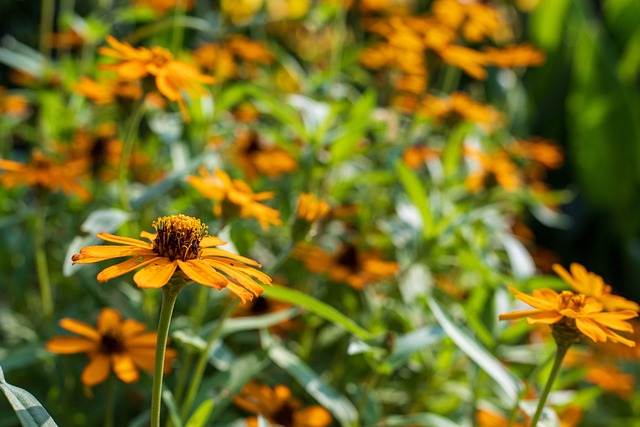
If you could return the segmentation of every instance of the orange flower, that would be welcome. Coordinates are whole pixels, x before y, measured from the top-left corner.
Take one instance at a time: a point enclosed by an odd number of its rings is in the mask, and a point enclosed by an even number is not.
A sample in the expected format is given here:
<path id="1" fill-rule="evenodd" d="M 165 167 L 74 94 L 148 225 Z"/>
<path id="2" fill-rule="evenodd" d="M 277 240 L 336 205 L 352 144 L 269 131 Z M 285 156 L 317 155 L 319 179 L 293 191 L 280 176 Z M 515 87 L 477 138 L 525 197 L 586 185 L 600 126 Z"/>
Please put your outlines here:
<path id="1" fill-rule="evenodd" d="M 120 78 L 102 79 L 97 81 L 84 77 L 73 86 L 73 91 L 83 96 L 88 98 L 94 103 L 100 105 L 108 104 L 118 100 L 122 100 L 126 99 L 135 100 L 139 99 L 142 95 L 142 90 L 138 82 L 134 80 L 128 80 Z"/>
<path id="2" fill-rule="evenodd" d="M 499 413 L 481 408 L 477 410 L 476 415 L 477 426 L 482 427 L 528 427 L 529 423 L 529 418 L 525 416 L 527 418 L 527 422 L 515 422 L 511 424 L 509 419 L 505 416 Z"/>
<path id="3" fill-rule="evenodd" d="M 596 299 L 601 302 L 605 309 L 609 311 L 626 310 L 640 311 L 640 306 L 636 303 L 619 296 L 613 295 L 611 286 L 605 284 L 602 278 L 596 274 L 588 271 L 581 265 L 573 262 L 570 266 L 571 274 L 558 264 L 554 264 L 552 267 L 555 272 L 577 292 Z"/>
<path id="4" fill-rule="evenodd" d="M 241 408 L 248 412 L 263 415 L 271 424 L 287 427 L 325 427 L 332 423 L 332 418 L 328 410 L 316 405 L 303 408 L 301 402 L 293 397 L 289 388 L 283 385 L 277 385 L 273 388 L 253 381 L 244 386 L 239 395 L 234 398 L 234 403 Z M 255 416 L 246 420 L 247 424 L 252 427 L 258 426 L 258 421 Z"/>
<path id="5" fill-rule="evenodd" d="M 513 155 L 525 158 L 530 159 L 541 164 L 547 168 L 552 169 L 557 169 L 563 164 L 563 153 L 561 147 L 546 140 L 535 139 L 532 141 L 528 141 L 520 139 L 516 139 L 516 141 L 509 146 L 508 149 Z"/>
<path id="6" fill-rule="evenodd" d="M 4 87 L 0 86 L 0 116 L 5 115 L 10 116 L 16 118 L 20 118 L 24 116 L 27 112 L 29 106 L 28 101 L 24 96 L 20 95 L 7 95 Z"/>
<path id="7" fill-rule="evenodd" d="M 172 54 L 166 49 L 159 47 L 153 47 L 149 49 L 143 47 L 135 48 L 127 43 L 120 42 L 111 36 L 107 36 L 106 40 L 111 47 L 100 47 L 99 53 L 120 60 L 113 64 L 102 64 L 101 68 L 114 71 L 123 79 L 136 80 L 150 75 L 155 77 L 155 83 L 160 93 L 170 100 L 178 103 L 184 119 L 188 123 L 190 120 L 181 90 L 194 97 L 200 96 L 206 93 L 200 83 L 209 84 L 216 82 L 213 77 L 201 74 L 197 67 L 182 61 L 174 59 Z"/>
<path id="8" fill-rule="evenodd" d="M 628 332 L 633 332 L 633 326 L 625 320 L 637 317 L 638 313 L 631 310 L 624 310 L 612 312 L 603 312 L 603 305 L 596 299 L 582 294 L 578 294 L 568 291 L 558 293 L 551 289 L 545 288 L 533 291 L 533 296 L 523 293 L 510 286 L 509 289 L 516 294 L 516 298 L 535 308 L 500 315 L 499 320 L 511 320 L 525 318 L 529 324 L 542 324 L 555 325 L 565 331 L 578 332 L 588 337 L 595 342 L 606 342 L 608 338 L 611 341 L 634 347 L 636 343 L 612 331 L 616 330 Z"/>
<path id="9" fill-rule="evenodd" d="M 270 225 L 280 226 L 282 223 L 279 217 L 279 212 L 258 202 L 272 198 L 274 194 L 270 192 L 254 193 L 247 183 L 241 180 L 232 180 L 225 171 L 218 169 L 211 174 L 204 168 L 199 168 L 200 176 L 188 176 L 187 181 L 205 197 L 215 201 L 214 214 L 219 217 L 225 216 L 230 217 L 237 215 L 243 218 L 254 218 L 258 220 L 263 230 L 268 230 Z"/>
<path id="10" fill-rule="evenodd" d="M 596 385 L 602 389 L 608 392 L 617 394 L 621 398 L 625 400 L 630 400 L 634 392 L 635 377 L 633 375 L 621 372 L 615 365 L 598 365 L 594 366 L 588 366 L 585 379 L 589 382 Z"/>
<path id="11" fill-rule="evenodd" d="M 476 192 L 485 187 L 487 183 L 487 178 L 494 178 L 497 183 L 507 191 L 515 191 L 521 184 L 521 179 L 518 173 L 518 169 L 507 154 L 503 151 L 499 151 L 490 155 L 478 150 L 466 147 L 466 156 L 470 157 L 478 163 L 477 168 L 468 175 L 465 181 L 465 185 L 469 191 Z"/>
<path id="12" fill-rule="evenodd" d="M 133 277 L 135 283 L 141 288 L 159 288 L 164 286 L 174 277 L 185 277 L 194 282 L 220 290 L 225 287 L 245 301 L 261 294 L 264 290 L 255 280 L 269 285 L 272 280 L 265 274 L 252 267 L 261 267 L 256 261 L 214 247 L 226 244 L 217 237 L 207 235 L 207 227 L 197 219 L 180 214 L 158 218 L 153 224 L 157 233 L 141 232 L 140 236 L 150 242 L 100 232 L 97 237 L 105 241 L 119 244 L 119 246 L 91 246 L 81 249 L 80 253 L 73 256 L 73 263 L 87 264 L 116 258 L 131 257 L 125 261 L 102 270 L 97 277 L 98 281 L 104 282 L 132 271 L 139 270 Z M 175 272 L 179 269 L 182 274 Z"/>
<path id="13" fill-rule="evenodd" d="M 178 7 L 186 11 L 192 9 L 196 0 L 134 0 L 134 5 L 141 7 L 146 7 L 154 10 L 155 13 L 160 16 L 165 15 L 169 11 L 178 8 Z"/>
<path id="14" fill-rule="evenodd" d="M 418 110 L 418 114 L 428 117 L 432 117 L 438 122 L 467 120 L 476 124 L 482 128 L 487 132 L 490 132 L 501 123 L 502 118 L 499 112 L 489 106 L 476 102 L 463 92 L 454 92 L 449 98 L 441 98 L 431 95 L 426 95 L 423 100 Z"/>
<path id="15" fill-rule="evenodd" d="M 235 142 L 230 150 L 234 160 L 245 173 L 248 179 L 253 179 L 260 175 L 265 175 L 271 178 L 277 178 L 286 173 L 294 172 L 298 167 L 296 159 L 286 151 L 279 147 L 274 145 L 265 145 L 257 132 L 253 131 L 240 131 Z"/>
<path id="16" fill-rule="evenodd" d="M 116 136 L 117 131 L 115 123 L 109 123 L 98 126 L 93 133 L 85 129 L 79 129 L 75 132 L 70 146 L 64 146 L 60 147 L 60 151 L 65 152 L 69 159 L 83 161 L 88 165 L 91 172 L 94 177 L 106 182 L 114 180 L 117 175 L 117 169 L 121 158 L 123 147 L 122 142 Z"/>
<path id="17" fill-rule="evenodd" d="M 487 72 L 484 67 L 489 63 L 487 56 L 482 52 L 462 46 L 449 44 L 435 50 L 440 57 L 448 64 L 461 69 L 471 77 L 478 80 L 484 80 L 487 76 Z"/>
<path id="18" fill-rule="evenodd" d="M 258 297 L 251 302 L 238 307 L 234 313 L 234 317 L 239 317 L 258 316 L 276 313 L 293 307 L 292 305 L 275 300 L 262 297 Z M 270 327 L 269 330 L 273 333 L 281 336 L 285 335 L 288 331 L 298 329 L 300 325 L 293 319 L 286 319 Z"/>
<path id="19" fill-rule="evenodd" d="M 86 36 L 72 28 L 70 28 L 58 33 L 51 33 L 46 36 L 46 42 L 48 46 L 52 48 L 65 49 L 69 49 L 75 47 L 82 46 L 86 41 Z"/>
<path id="20" fill-rule="evenodd" d="M 370 251 L 361 251 L 351 244 L 344 244 L 337 252 L 333 253 L 307 243 L 301 243 L 296 246 L 293 256 L 304 262 L 306 268 L 310 271 L 316 273 L 327 273 L 331 280 L 347 284 L 356 289 L 362 289 L 369 284 L 381 281 L 397 273 L 399 267 L 397 263 L 380 259 L 377 253 Z"/>
<path id="21" fill-rule="evenodd" d="M 94 386 L 105 381 L 112 369 L 120 380 L 126 383 L 136 382 L 139 378 L 139 368 L 153 373 L 157 333 L 148 331 L 143 323 L 131 319 L 123 320 L 119 312 L 113 309 L 105 308 L 100 313 L 97 320 L 97 329 L 81 321 L 68 318 L 62 319 L 59 324 L 63 328 L 80 336 L 64 336 L 52 338 L 45 345 L 46 350 L 59 354 L 66 354 L 87 353 L 90 359 L 89 364 L 84 368 L 81 378 L 82 383 L 89 387 Z M 165 357 L 165 371 L 169 371 L 171 362 L 176 356 L 175 350 L 168 348 Z"/>
<path id="22" fill-rule="evenodd" d="M 417 169 L 425 163 L 434 160 L 438 159 L 439 155 L 438 151 L 432 148 L 425 145 L 414 145 L 405 149 L 402 156 L 403 160 L 407 165 L 413 169 Z"/>
<path id="23" fill-rule="evenodd" d="M 489 63 L 501 68 L 510 68 L 536 66 L 542 65 L 546 60 L 544 53 L 540 51 L 530 44 L 524 43 L 526 44 L 514 45 L 510 45 L 503 48 L 487 48 L 483 50 Z"/>
<path id="24" fill-rule="evenodd" d="M 85 177 L 88 165 L 85 160 L 75 160 L 59 163 L 38 150 L 33 150 L 29 165 L 10 160 L 0 159 L 0 183 L 7 188 L 12 188 L 22 184 L 44 188 L 54 191 L 61 190 L 67 195 L 74 193 L 84 201 L 91 199 L 91 193 L 81 184 L 81 180 Z"/>
<path id="25" fill-rule="evenodd" d="M 298 218 L 310 223 L 319 221 L 329 213 L 331 207 L 324 200 L 316 198 L 315 195 L 308 193 L 300 193 L 298 200 L 296 214 Z"/>

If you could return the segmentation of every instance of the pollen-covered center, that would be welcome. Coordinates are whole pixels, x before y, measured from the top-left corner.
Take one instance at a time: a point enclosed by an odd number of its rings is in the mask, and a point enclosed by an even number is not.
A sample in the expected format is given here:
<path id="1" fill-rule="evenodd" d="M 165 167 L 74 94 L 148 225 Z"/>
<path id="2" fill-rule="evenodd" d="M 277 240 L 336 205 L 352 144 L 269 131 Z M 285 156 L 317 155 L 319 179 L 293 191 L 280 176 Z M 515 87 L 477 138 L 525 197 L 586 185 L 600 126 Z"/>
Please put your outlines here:
<path id="1" fill-rule="evenodd" d="M 198 219 L 181 214 L 162 217 L 153 222 L 153 226 L 157 232 L 157 236 L 153 242 L 153 249 L 159 256 L 168 258 L 172 261 L 178 259 L 185 261 L 199 258 L 200 252 L 200 242 L 203 237 L 207 235 L 207 227 Z"/>
<path id="2" fill-rule="evenodd" d="M 581 294 L 576 294 L 572 292 L 568 291 L 563 291 L 559 296 L 560 300 L 559 309 L 568 309 L 572 310 L 576 312 L 580 312 L 585 304 L 585 295 Z"/>

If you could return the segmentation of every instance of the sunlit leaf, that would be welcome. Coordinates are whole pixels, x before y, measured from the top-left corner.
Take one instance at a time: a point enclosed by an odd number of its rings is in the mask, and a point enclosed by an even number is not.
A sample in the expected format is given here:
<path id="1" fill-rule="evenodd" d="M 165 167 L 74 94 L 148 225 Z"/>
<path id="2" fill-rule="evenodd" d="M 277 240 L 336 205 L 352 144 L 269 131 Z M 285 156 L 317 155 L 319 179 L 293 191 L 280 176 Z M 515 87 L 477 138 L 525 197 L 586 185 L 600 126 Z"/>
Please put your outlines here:
<path id="1" fill-rule="evenodd" d="M 36 398 L 24 389 L 14 386 L 6 382 L 2 368 L 0 366 L 0 388 L 8 399 L 9 403 L 15 412 L 23 427 L 53 427 L 57 425 L 45 409 Z"/>

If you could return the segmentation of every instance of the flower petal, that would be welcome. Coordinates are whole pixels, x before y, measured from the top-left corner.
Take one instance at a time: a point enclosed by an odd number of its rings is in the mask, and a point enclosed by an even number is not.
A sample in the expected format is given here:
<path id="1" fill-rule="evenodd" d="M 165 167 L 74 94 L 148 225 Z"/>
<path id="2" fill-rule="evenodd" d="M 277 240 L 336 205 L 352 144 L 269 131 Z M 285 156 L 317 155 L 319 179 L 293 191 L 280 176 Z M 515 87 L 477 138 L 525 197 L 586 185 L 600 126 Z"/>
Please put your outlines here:
<path id="1" fill-rule="evenodd" d="M 139 373 L 132 358 L 127 354 L 113 354 L 112 357 L 113 367 L 114 371 L 120 380 L 126 383 L 136 382 L 139 378 Z"/>
<path id="2" fill-rule="evenodd" d="M 76 254 L 72 256 L 73 263 L 91 263 L 109 259 L 130 256 L 146 256 L 157 255 L 150 249 L 131 246 L 89 246 L 81 249 L 80 254 Z"/>
<path id="3" fill-rule="evenodd" d="M 140 334 L 136 336 L 128 338 L 126 342 L 127 349 L 128 348 L 147 347 L 151 348 L 155 348 L 157 339 L 157 332 L 145 332 L 147 333 Z"/>
<path id="4" fill-rule="evenodd" d="M 169 260 L 168 258 L 161 257 L 157 257 L 153 262 L 147 265 L 141 270 L 136 273 L 133 278 L 135 283 L 140 287 L 145 288 L 159 288 L 165 285 L 171 278 L 177 266 L 177 262 Z"/>
<path id="5" fill-rule="evenodd" d="M 123 245 L 134 246 L 151 249 L 153 247 L 150 243 L 142 241 L 137 239 L 126 237 L 119 236 L 111 234 L 104 232 L 102 232 L 95 235 L 99 238 L 105 241 L 113 243 L 118 243 Z"/>
<path id="6" fill-rule="evenodd" d="M 564 316 L 555 310 L 550 310 L 548 311 L 540 311 L 539 313 L 531 315 L 532 316 L 527 317 L 527 324 L 552 324 L 556 323 L 562 319 Z"/>
<path id="7" fill-rule="evenodd" d="M 94 386 L 106 380 L 109 374 L 111 364 L 108 356 L 97 352 L 91 359 L 88 365 L 84 369 L 81 378 L 82 383 L 89 387 Z"/>
<path id="8" fill-rule="evenodd" d="M 200 242 L 200 247 L 207 248 L 205 247 L 218 246 L 225 245 L 227 242 L 222 241 L 221 239 L 216 236 L 212 236 L 208 235 L 209 236 L 204 236 Z"/>
<path id="9" fill-rule="evenodd" d="M 119 330 L 120 328 L 121 316 L 119 312 L 113 309 L 109 308 L 104 308 L 100 313 L 97 320 L 98 331 L 103 335 L 107 332 L 111 330 Z"/>
<path id="10" fill-rule="evenodd" d="M 45 348 L 49 351 L 59 354 L 73 354 L 87 352 L 94 352 L 98 350 L 99 344 L 95 341 L 80 337 L 66 336 L 52 338 L 45 344 Z"/>
<path id="11" fill-rule="evenodd" d="M 83 322 L 74 319 L 66 318 L 62 318 L 59 323 L 60 327 L 69 331 L 85 337 L 95 341 L 99 342 L 102 338 L 100 334 L 96 329 L 89 325 Z"/>
<path id="12" fill-rule="evenodd" d="M 257 263 L 255 260 L 220 249 L 216 248 L 204 248 L 202 251 L 202 258 L 221 257 L 235 260 L 251 266 L 261 267 L 261 264 Z"/>
<path id="13" fill-rule="evenodd" d="M 216 271 L 209 265 L 201 260 L 190 260 L 186 262 L 179 260 L 177 262 L 181 270 L 191 279 L 200 284 L 212 287 L 214 287 L 219 290 L 223 288 L 228 281 L 228 279 Z"/>
<path id="14" fill-rule="evenodd" d="M 502 314 L 499 315 L 499 320 L 514 320 L 523 318 L 541 312 L 541 310 L 537 309 L 529 309 L 531 310 L 526 310 L 518 311 Z"/>
<path id="15" fill-rule="evenodd" d="M 141 231 L 140 233 L 140 237 L 147 239 L 151 242 L 153 242 L 157 236 L 157 233 L 152 233 L 145 231 Z"/>
<path id="16" fill-rule="evenodd" d="M 105 282 L 116 277 L 118 277 L 136 269 L 143 267 L 158 258 L 156 254 L 149 256 L 137 256 L 102 270 L 97 276 L 97 280 L 100 282 Z"/>
<path id="17" fill-rule="evenodd" d="M 121 333 L 125 339 L 136 336 L 136 335 L 140 334 L 146 330 L 146 326 L 142 323 L 132 319 L 127 319 L 122 322 L 121 327 Z"/>

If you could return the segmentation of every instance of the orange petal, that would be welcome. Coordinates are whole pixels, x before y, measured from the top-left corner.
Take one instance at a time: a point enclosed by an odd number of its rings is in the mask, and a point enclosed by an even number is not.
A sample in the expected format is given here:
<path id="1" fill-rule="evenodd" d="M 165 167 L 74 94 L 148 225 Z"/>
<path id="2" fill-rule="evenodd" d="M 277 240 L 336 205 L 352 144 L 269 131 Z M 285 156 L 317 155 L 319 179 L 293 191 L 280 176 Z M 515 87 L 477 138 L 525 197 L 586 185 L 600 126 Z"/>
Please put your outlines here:
<path id="1" fill-rule="evenodd" d="M 100 341 L 102 337 L 96 329 L 89 325 L 83 322 L 73 319 L 68 318 L 64 318 L 60 320 L 59 325 L 63 328 L 69 331 L 85 337 L 98 342 Z"/>
<path id="2" fill-rule="evenodd" d="M 120 380 L 126 383 L 136 382 L 139 378 L 139 373 L 132 358 L 126 354 L 114 354 L 112 357 L 113 367 L 114 371 Z"/>
<path id="3" fill-rule="evenodd" d="M 157 332 L 147 332 L 130 338 L 126 342 L 127 348 L 144 347 L 155 348 L 157 339 Z"/>
<path id="4" fill-rule="evenodd" d="M 149 264 L 135 274 L 133 278 L 135 283 L 140 287 L 145 288 L 159 288 L 165 285 L 171 278 L 177 266 L 177 262 L 169 260 L 168 258 L 158 257 Z"/>
<path id="5" fill-rule="evenodd" d="M 121 327 L 121 331 L 124 338 L 132 337 L 137 335 L 145 331 L 146 327 L 143 323 L 137 321 L 132 319 L 127 319 L 122 322 Z"/>
<path id="6" fill-rule="evenodd" d="M 499 315 L 499 320 L 514 320 L 523 318 L 532 315 L 539 313 L 541 311 L 538 309 L 533 309 L 529 310 L 525 310 L 508 313 L 503 314 Z"/>
<path id="7" fill-rule="evenodd" d="M 98 353 L 92 357 L 90 362 L 84 369 L 81 378 L 82 383 L 89 387 L 94 386 L 106 380 L 109 374 L 110 368 L 110 360 L 108 356 L 103 354 Z"/>
<path id="8" fill-rule="evenodd" d="M 578 329 L 585 335 L 595 342 L 606 342 L 607 334 L 603 330 L 597 323 L 590 319 L 586 318 L 577 318 L 575 321 Z"/>
<path id="9" fill-rule="evenodd" d="M 527 317 L 527 323 L 532 324 L 552 324 L 556 323 L 562 319 L 564 316 L 557 311 L 553 310 L 547 311 L 540 311 L 539 313 L 531 315 L 532 316 Z"/>
<path id="10" fill-rule="evenodd" d="M 97 280 L 100 282 L 105 282 L 116 277 L 118 277 L 131 271 L 141 268 L 159 258 L 155 255 L 144 257 L 146 256 L 138 256 L 127 260 L 102 270 L 97 276 Z"/>
<path id="11" fill-rule="evenodd" d="M 224 264 L 211 259 L 207 259 L 206 262 L 211 265 L 215 268 L 221 271 L 233 279 L 233 281 L 247 289 L 250 292 L 257 296 L 263 293 L 263 288 L 251 279 L 246 276 L 238 270 L 228 266 Z"/>
<path id="12" fill-rule="evenodd" d="M 203 237 L 200 243 L 200 247 L 207 248 L 205 247 L 218 246 L 225 245 L 227 242 L 222 241 L 221 239 L 215 236 L 207 236 Z"/>
<path id="13" fill-rule="evenodd" d="M 227 283 L 228 279 L 216 271 L 209 265 L 201 260 L 190 260 L 185 262 L 178 259 L 178 264 L 180 268 L 189 278 L 198 283 L 207 286 L 214 287 L 219 290 L 223 288 Z"/>
<path id="14" fill-rule="evenodd" d="M 93 352 L 98 350 L 99 344 L 95 341 L 84 338 L 68 336 L 70 337 L 54 337 L 45 344 L 45 348 L 49 351 L 59 354 L 73 354 L 87 352 Z"/>
<path id="15" fill-rule="evenodd" d="M 153 251 L 149 249 L 131 246 L 89 246 L 81 249 L 80 254 L 76 254 L 72 257 L 73 263 L 91 263 L 109 259 L 130 256 L 145 256 L 156 255 Z"/>
<path id="16" fill-rule="evenodd" d="M 149 249 L 153 248 L 151 244 L 137 239 L 126 237 L 119 236 L 103 232 L 97 234 L 97 237 L 105 241 L 113 243 L 118 243 L 123 245 L 127 245 L 140 247 Z"/>
<path id="17" fill-rule="evenodd" d="M 261 264 L 257 263 L 256 261 L 246 257 L 231 253 L 222 249 L 214 248 L 204 248 L 202 252 L 202 258 L 215 257 L 220 257 L 237 260 L 248 265 L 254 266 L 261 267 Z"/>
<path id="18" fill-rule="evenodd" d="M 104 335 L 107 331 L 120 329 L 119 327 L 121 320 L 121 316 L 119 312 L 113 309 L 109 308 L 104 308 L 100 313 L 97 320 L 97 324 L 99 332 Z"/>
<path id="19" fill-rule="evenodd" d="M 152 233 L 145 231 L 141 231 L 140 234 L 141 237 L 147 239 L 151 242 L 153 242 L 157 236 L 157 233 Z"/>

